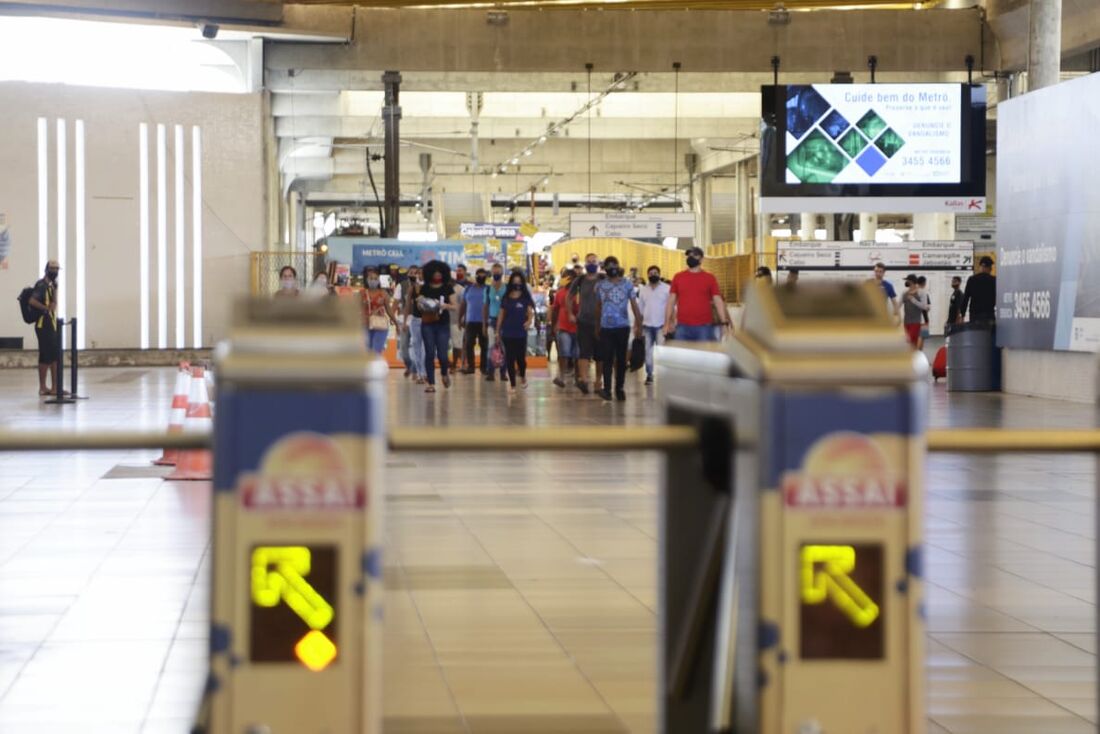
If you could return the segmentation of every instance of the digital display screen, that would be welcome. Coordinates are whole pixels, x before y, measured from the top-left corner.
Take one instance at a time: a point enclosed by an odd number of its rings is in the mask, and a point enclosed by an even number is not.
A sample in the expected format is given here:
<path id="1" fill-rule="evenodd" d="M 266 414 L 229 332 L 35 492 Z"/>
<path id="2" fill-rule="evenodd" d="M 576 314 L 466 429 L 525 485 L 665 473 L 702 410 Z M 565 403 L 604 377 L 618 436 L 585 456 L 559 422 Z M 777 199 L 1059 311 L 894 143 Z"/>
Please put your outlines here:
<path id="1" fill-rule="evenodd" d="M 805 659 L 852 659 L 875 660 L 884 658 L 883 575 L 883 547 L 878 544 L 829 545 L 808 544 L 800 547 L 798 572 L 800 603 L 800 658 Z"/>
<path id="2" fill-rule="evenodd" d="M 762 197 L 862 197 L 871 196 L 924 197 L 985 196 L 985 90 L 963 84 L 818 84 L 768 86 L 762 90 L 761 189 Z"/>
<path id="3" fill-rule="evenodd" d="M 786 86 L 786 129 L 785 133 L 786 179 L 787 183 L 958 183 L 960 179 L 961 147 L 961 86 L 957 84 L 853 84 L 838 85 L 818 84 Z"/>
<path id="4" fill-rule="evenodd" d="M 253 546 L 248 559 L 250 583 L 250 661 L 260 663 L 295 662 L 315 671 L 323 670 L 335 660 L 338 654 L 337 583 L 338 554 L 335 546 L 272 546 Z"/>

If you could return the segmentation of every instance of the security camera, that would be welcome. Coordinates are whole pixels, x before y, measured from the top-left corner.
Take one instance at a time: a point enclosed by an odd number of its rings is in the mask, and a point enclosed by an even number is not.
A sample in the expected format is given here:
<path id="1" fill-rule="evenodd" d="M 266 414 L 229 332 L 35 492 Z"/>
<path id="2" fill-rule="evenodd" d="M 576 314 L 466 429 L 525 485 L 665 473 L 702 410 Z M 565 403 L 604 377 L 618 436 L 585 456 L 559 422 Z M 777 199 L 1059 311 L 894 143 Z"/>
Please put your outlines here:
<path id="1" fill-rule="evenodd" d="M 217 37 L 219 31 L 219 27 L 217 24 L 207 23 L 200 24 L 201 33 L 204 39 L 213 40 Z"/>

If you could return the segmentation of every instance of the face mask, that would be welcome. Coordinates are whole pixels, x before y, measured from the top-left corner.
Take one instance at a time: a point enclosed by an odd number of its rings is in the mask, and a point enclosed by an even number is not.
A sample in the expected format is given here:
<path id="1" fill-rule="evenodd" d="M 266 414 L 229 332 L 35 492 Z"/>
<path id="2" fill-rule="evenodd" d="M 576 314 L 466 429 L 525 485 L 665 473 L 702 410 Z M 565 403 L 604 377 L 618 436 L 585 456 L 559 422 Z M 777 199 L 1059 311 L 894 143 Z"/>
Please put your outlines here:
<path id="1" fill-rule="evenodd" d="M 433 284 L 441 284 L 443 281 L 443 277 L 441 274 L 437 274 L 433 276 L 432 281 Z"/>
<path id="2" fill-rule="evenodd" d="M 649 275 L 648 277 L 649 283 L 654 284 L 654 285 L 660 282 L 660 276 L 658 275 Z"/>
<path id="3" fill-rule="evenodd" d="M 694 268 L 699 266 L 701 262 L 700 258 L 694 257 L 688 257 L 686 261 L 688 268 Z"/>
<path id="4" fill-rule="evenodd" d="M 612 265 L 606 268 L 606 272 L 607 276 L 612 278 L 617 277 L 621 274 L 621 269 L 617 266 Z"/>
<path id="5" fill-rule="evenodd" d="M 484 275 L 480 275 L 476 276 L 476 282 L 480 285 L 484 285 L 486 281 L 486 276 Z"/>
<path id="6" fill-rule="evenodd" d="M 590 263 L 585 265 L 585 269 L 588 274 L 595 274 L 599 268 L 598 264 Z"/>
<path id="7" fill-rule="evenodd" d="M 501 281 L 503 277 L 503 273 L 493 273 L 492 277 L 494 281 Z"/>
<path id="8" fill-rule="evenodd" d="M 458 273 L 456 276 L 456 280 L 460 282 L 464 282 L 466 280 L 466 276 L 465 273 Z"/>
<path id="9" fill-rule="evenodd" d="M 296 281 L 291 278 L 283 278 L 281 281 L 281 286 L 283 290 L 291 290 L 295 289 L 296 285 Z"/>
<path id="10" fill-rule="evenodd" d="M 58 275 L 59 274 L 57 270 L 48 270 L 47 273 L 47 278 L 52 281 L 57 279 Z"/>
<path id="11" fill-rule="evenodd" d="M 524 287 L 522 283 L 513 282 L 509 284 L 509 289 L 512 291 L 520 291 Z"/>
<path id="12" fill-rule="evenodd" d="M 368 278 L 367 283 L 369 288 L 374 289 L 378 288 L 380 284 L 380 278 Z"/>

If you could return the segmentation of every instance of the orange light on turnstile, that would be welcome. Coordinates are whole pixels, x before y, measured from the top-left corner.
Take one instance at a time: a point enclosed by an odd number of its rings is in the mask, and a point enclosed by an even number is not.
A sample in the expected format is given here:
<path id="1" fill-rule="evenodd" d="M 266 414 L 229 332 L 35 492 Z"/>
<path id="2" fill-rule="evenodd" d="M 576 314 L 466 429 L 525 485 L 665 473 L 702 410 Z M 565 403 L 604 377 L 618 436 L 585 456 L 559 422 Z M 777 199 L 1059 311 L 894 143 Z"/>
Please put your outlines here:
<path id="1" fill-rule="evenodd" d="M 337 654 L 337 647 L 324 633 L 318 630 L 310 630 L 296 645 L 294 649 L 296 656 L 306 667 L 315 672 L 323 670 L 334 660 Z"/>

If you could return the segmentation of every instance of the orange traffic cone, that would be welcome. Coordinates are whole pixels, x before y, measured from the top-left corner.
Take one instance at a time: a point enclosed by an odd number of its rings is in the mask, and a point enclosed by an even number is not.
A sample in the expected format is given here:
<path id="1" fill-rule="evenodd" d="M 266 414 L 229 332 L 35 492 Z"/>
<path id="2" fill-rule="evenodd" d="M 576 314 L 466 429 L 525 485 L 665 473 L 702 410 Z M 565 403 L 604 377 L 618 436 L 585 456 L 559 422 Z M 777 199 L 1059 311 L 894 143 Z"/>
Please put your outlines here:
<path id="1" fill-rule="evenodd" d="M 207 393 L 204 371 L 200 366 L 191 369 L 191 381 L 183 432 L 208 432 L 212 430 L 212 412 Z M 212 480 L 212 455 L 210 450 L 179 450 L 175 471 L 165 478 L 171 480 Z"/>
<path id="2" fill-rule="evenodd" d="M 171 405 L 170 419 L 167 433 L 173 434 L 182 432 L 187 410 L 190 388 L 190 365 L 186 362 L 180 362 Z M 178 451 L 174 449 L 166 449 L 160 458 L 154 461 L 154 465 L 167 466 L 174 466 L 177 462 Z"/>

